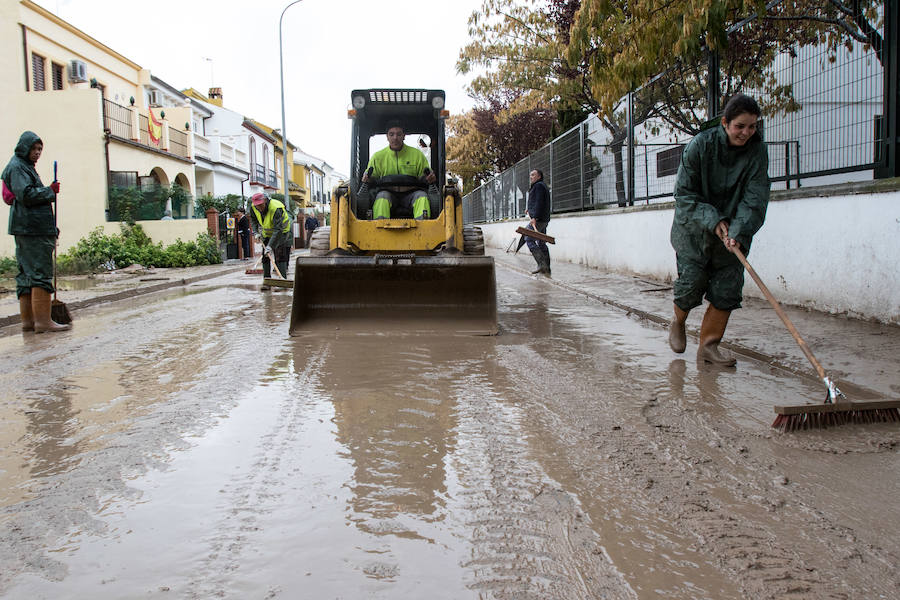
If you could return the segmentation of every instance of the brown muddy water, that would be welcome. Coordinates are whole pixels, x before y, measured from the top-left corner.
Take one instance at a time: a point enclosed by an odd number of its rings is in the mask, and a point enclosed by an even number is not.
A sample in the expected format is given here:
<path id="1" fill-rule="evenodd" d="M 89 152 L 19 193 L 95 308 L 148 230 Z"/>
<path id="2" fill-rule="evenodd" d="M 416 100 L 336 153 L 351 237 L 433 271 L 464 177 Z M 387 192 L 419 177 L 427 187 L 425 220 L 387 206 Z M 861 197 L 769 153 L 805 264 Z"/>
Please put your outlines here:
<path id="1" fill-rule="evenodd" d="M 881 425 L 785 435 L 770 430 L 773 403 L 820 396 L 817 384 L 746 359 L 733 370 L 709 370 L 670 354 L 661 329 L 542 281 L 498 268 L 500 336 L 409 335 L 380 328 L 325 329 L 301 338 L 287 338 L 290 292 L 259 293 L 253 278 L 239 276 L 79 312 L 72 333 L 37 336 L 7 330 L 0 340 L 0 390 L 0 598 L 559 598 L 900 598 L 897 425 Z"/>

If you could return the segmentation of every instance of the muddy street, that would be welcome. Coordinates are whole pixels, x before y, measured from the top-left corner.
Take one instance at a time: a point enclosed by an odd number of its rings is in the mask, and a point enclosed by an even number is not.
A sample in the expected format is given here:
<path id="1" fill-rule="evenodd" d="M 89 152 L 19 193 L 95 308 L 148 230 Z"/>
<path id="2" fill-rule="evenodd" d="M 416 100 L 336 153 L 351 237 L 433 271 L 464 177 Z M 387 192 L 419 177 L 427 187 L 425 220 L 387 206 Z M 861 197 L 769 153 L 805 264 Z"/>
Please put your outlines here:
<path id="1" fill-rule="evenodd" d="M 817 382 L 742 356 L 736 369 L 698 368 L 691 353 L 672 355 L 661 327 L 561 285 L 497 267 L 500 336 L 465 337 L 385 331 L 376 324 L 353 331 L 338 328 L 289 339 L 290 292 L 259 293 L 257 281 L 241 273 L 79 311 L 71 333 L 34 336 L 7 327 L 0 338 L 2 393 L 0 425 L 0 598 L 494 598 L 498 599 L 689 598 L 900 598 L 899 426 L 883 424 L 787 434 L 771 430 L 773 403 L 821 398 Z"/>

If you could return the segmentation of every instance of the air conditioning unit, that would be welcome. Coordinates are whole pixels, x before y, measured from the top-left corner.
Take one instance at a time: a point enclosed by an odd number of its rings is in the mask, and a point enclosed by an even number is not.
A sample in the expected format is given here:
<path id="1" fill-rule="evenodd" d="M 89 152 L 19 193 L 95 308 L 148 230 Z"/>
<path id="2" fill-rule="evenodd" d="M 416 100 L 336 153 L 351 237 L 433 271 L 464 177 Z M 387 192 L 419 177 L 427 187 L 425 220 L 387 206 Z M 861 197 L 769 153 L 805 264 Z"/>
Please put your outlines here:
<path id="1" fill-rule="evenodd" d="M 70 83 L 78 83 L 87 82 L 87 74 L 85 62 L 76 59 L 69 62 L 68 79 Z"/>
<path id="2" fill-rule="evenodd" d="M 148 101 L 151 106 L 161 106 L 161 95 L 158 90 L 148 90 Z"/>

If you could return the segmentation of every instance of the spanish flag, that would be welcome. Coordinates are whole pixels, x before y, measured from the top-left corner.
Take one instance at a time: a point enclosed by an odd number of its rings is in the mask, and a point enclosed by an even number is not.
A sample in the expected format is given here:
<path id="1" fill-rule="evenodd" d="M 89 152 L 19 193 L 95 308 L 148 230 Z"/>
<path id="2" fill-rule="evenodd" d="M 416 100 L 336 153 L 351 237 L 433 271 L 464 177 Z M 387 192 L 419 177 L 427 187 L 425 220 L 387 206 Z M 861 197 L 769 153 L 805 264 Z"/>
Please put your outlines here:
<path id="1" fill-rule="evenodd" d="M 148 112 L 149 116 L 148 123 L 149 136 L 153 144 L 159 146 L 162 130 L 162 123 L 155 118 L 152 112 L 152 109 L 148 108 Z"/>

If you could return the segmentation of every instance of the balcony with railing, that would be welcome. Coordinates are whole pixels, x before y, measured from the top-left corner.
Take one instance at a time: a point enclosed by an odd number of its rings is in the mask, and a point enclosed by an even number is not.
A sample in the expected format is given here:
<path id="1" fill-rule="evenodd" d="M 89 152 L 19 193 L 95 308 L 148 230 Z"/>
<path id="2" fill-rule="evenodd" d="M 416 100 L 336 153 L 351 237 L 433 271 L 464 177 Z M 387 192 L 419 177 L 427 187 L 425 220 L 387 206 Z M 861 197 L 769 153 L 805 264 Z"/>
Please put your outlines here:
<path id="1" fill-rule="evenodd" d="M 211 143 L 209 138 L 195 132 L 193 133 L 194 143 L 194 155 L 201 158 L 212 159 L 211 148 Z"/>
<path id="2" fill-rule="evenodd" d="M 230 166 L 245 171 L 247 170 L 247 154 L 228 143 L 205 137 L 195 132 L 193 135 L 194 153 L 197 158 L 205 159 L 211 162 Z"/>
<path id="3" fill-rule="evenodd" d="M 170 128 L 167 121 L 163 119 L 159 139 L 155 141 L 150 137 L 149 118 L 136 107 L 126 107 L 104 98 L 103 103 L 103 120 L 104 128 L 112 138 L 128 143 L 144 146 L 150 149 L 160 151 L 185 159 L 190 159 L 192 151 L 190 140 L 187 134 L 174 128 Z"/>

